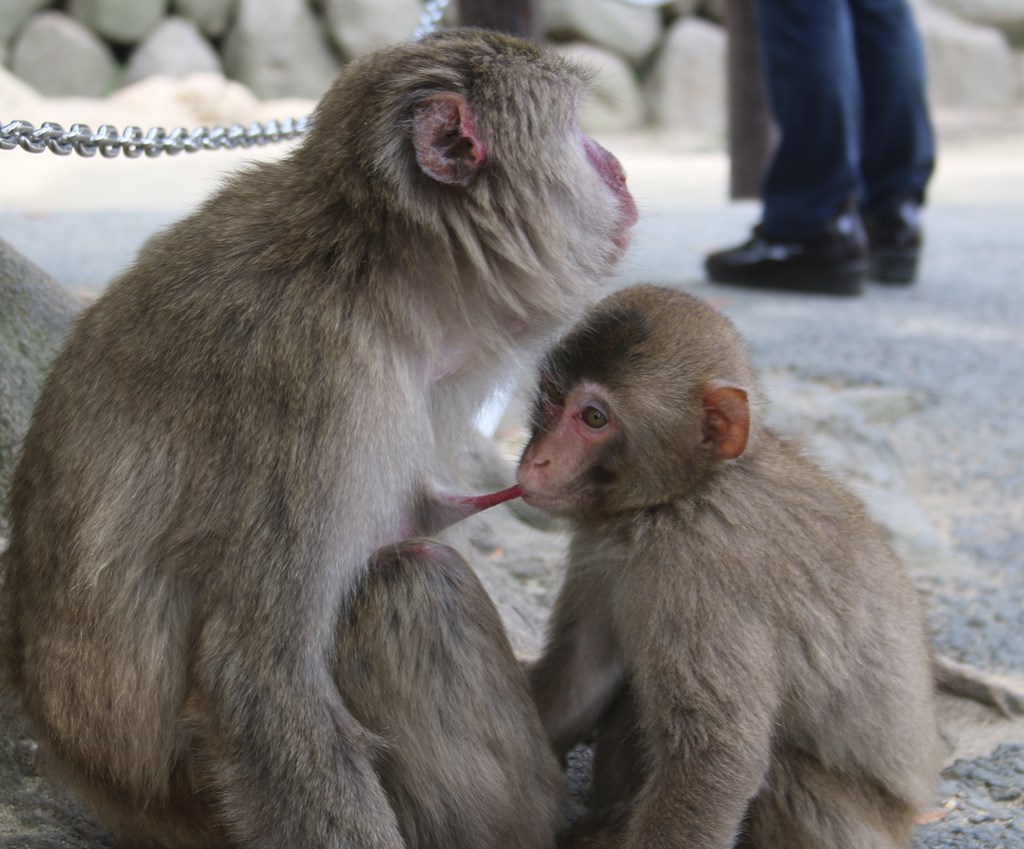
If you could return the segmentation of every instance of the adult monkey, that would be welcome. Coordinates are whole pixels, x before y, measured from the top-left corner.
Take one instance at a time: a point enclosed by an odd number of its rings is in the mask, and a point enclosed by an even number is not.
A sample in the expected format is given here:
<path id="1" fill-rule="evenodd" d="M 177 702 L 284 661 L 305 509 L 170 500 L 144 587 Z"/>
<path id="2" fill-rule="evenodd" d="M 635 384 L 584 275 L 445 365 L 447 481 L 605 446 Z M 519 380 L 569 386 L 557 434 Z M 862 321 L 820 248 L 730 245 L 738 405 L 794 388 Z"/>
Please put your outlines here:
<path id="1" fill-rule="evenodd" d="M 502 375 L 579 308 L 624 250 L 637 212 L 616 159 L 582 134 L 575 120 L 583 83 L 578 71 L 516 39 L 463 29 L 383 50 L 351 64 L 320 103 L 308 139 L 290 157 L 236 176 L 194 214 L 157 239 L 79 320 L 40 397 L 11 493 L 12 537 L 6 557 L 12 676 L 51 760 L 97 808 L 122 845 L 134 847 L 536 847 L 550 846 L 558 819 L 557 770 L 493 606 L 461 557 L 438 543 L 409 538 L 434 527 L 446 471 L 456 464 L 476 410 Z"/>

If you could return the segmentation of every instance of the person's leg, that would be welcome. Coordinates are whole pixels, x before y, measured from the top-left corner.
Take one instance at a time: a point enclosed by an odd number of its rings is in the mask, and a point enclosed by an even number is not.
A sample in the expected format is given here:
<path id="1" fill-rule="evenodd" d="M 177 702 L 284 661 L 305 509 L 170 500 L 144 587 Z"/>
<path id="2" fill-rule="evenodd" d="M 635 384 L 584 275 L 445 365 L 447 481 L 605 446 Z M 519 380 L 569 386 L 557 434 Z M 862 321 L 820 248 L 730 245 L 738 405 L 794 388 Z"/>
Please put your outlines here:
<path id="1" fill-rule="evenodd" d="M 909 196 L 922 197 L 934 166 L 935 144 L 926 101 L 926 73 L 923 46 L 906 0 L 849 0 L 852 13 L 861 86 L 864 102 L 864 126 L 861 170 L 865 187 L 862 209 L 866 216 L 882 216 L 894 214 L 902 201 Z"/>
<path id="2" fill-rule="evenodd" d="M 709 280 L 721 283 L 845 295 L 860 293 L 868 268 L 866 238 L 857 210 L 860 188 L 861 99 L 852 22 L 847 0 L 756 0 L 755 10 L 762 44 L 764 72 L 771 109 L 780 130 L 780 142 L 762 184 L 763 219 L 747 243 L 708 255 L 705 265 Z"/>
<path id="3" fill-rule="evenodd" d="M 923 46 L 907 0 L 849 0 L 852 13 L 864 106 L 864 130 L 861 169 L 865 190 L 862 209 L 870 233 L 872 276 L 884 282 L 909 283 L 915 278 L 922 237 L 917 213 L 934 166 L 935 143 L 926 100 L 926 72 Z"/>
<path id="4" fill-rule="evenodd" d="M 861 124 L 861 99 L 852 23 L 847 0 L 757 0 L 755 6 L 762 43 L 765 80 L 772 111 L 780 131 L 780 143 L 762 183 L 763 227 L 767 236 L 778 239 L 810 239 L 820 234 L 844 205 L 858 195 Z"/>

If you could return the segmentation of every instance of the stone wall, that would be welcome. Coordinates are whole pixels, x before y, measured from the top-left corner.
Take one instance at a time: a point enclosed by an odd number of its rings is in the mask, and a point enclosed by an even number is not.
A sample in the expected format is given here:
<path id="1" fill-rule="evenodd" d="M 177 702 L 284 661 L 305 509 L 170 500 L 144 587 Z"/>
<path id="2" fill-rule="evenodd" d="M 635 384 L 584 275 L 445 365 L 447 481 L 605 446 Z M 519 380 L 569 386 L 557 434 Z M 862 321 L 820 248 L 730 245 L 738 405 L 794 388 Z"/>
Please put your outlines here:
<path id="1" fill-rule="evenodd" d="M 158 73 L 179 78 L 195 71 L 217 72 L 242 83 L 263 100 L 286 97 L 317 98 L 344 62 L 379 45 L 411 37 L 422 15 L 422 0 L 4 0 L 0 8 L 0 64 L 43 96 L 99 97 Z M 630 5 L 622 0 L 541 0 L 544 30 L 552 43 L 596 68 L 597 91 L 583 119 L 589 129 L 598 131 L 629 130 L 645 124 L 720 134 L 724 131 L 724 0 L 673 0 L 659 9 Z M 925 38 L 931 70 L 931 96 L 935 107 L 1002 108 L 1020 104 L 1024 87 L 1024 0 L 912 0 Z M 21 116 L 7 115 L 0 100 L 0 122 Z"/>

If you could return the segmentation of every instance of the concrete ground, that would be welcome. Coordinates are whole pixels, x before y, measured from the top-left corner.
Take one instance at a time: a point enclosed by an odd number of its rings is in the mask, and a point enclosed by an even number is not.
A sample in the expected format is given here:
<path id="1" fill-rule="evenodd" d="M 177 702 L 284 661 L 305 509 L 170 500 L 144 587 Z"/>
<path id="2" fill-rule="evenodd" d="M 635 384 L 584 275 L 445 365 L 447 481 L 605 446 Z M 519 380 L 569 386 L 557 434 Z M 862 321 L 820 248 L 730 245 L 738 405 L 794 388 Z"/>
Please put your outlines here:
<path id="1" fill-rule="evenodd" d="M 988 119 L 979 131 L 967 122 L 946 133 L 926 215 L 927 249 L 918 285 L 901 288 L 873 285 L 855 300 L 759 293 L 710 286 L 702 280 L 703 253 L 744 239 L 757 217 L 756 203 L 728 203 L 726 156 L 699 142 L 639 135 L 601 140 L 624 161 L 642 216 L 632 252 L 617 282 L 649 281 L 684 287 L 707 298 L 729 315 L 746 335 L 765 377 L 777 426 L 803 435 L 823 461 L 857 486 L 906 559 L 929 603 L 934 642 L 946 654 L 1024 681 L 1024 271 L 1024 134 L 1017 123 Z M 100 161 L 0 151 L 0 236 L 72 290 L 95 291 L 126 264 L 147 237 L 188 210 L 247 156 L 222 152 L 156 159 Z M 1024 847 L 1024 723 L 971 703 L 943 697 L 941 714 L 950 757 L 931 821 L 920 828 L 916 848 Z M 550 596 L 549 579 L 557 564 L 558 545 L 544 536 L 513 530 L 506 515 L 496 515 L 491 526 L 510 571 L 525 568 L 541 607 Z M 0 846 L 52 844 L 6 842 L 0 829 Z M 54 845 L 92 845 L 75 839 Z"/>

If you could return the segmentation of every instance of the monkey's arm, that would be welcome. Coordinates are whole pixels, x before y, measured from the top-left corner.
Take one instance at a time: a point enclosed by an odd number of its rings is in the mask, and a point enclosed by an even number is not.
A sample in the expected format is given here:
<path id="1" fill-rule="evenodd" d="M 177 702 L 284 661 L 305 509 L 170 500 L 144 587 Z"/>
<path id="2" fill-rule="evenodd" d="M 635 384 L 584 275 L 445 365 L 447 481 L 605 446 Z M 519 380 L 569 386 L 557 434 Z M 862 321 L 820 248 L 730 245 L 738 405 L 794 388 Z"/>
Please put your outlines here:
<path id="1" fill-rule="evenodd" d="M 750 799 L 755 795 L 769 766 L 780 676 L 776 667 L 774 633 L 730 581 L 705 574 L 716 566 L 706 561 L 693 568 L 678 568 L 667 558 L 672 567 L 648 570 L 644 611 L 634 611 L 631 628 L 623 630 L 623 648 L 630 661 L 631 682 L 646 739 L 649 772 L 639 793 L 623 845 L 629 849 L 667 849 L 683 845 L 695 849 L 731 849 Z M 623 587 L 622 597 L 635 596 L 635 588 Z"/>
<path id="2" fill-rule="evenodd" d="M 210 724 L 225 753 L 216 765 L 217 790 L 227 798 L 243 800 L 232 811 L 238 821 L 244 844 L 257 849 L 288 845 L 324 849 L 363 846 L 375 849 L 401 849 L 404 845 L 394 811 L 378 776 L 375 764 L 384 743 L 354 720 L 308 634 L 311 625 L 324 617 L 313 596 L 302 591 L 305 581 L 281 580 L 271 588 L 277 592 L 253 593 L 245 604 L 222 605 L 211 611 L 205 625 L 200 651 L 209 659 L 198 671 L 198 685 Z M 314 611 L 299 619 L 291 633 L 285 630 L 290 621 L 274 615 L 274 604 L 282 610 Z M 300 573 L 297 560 L 291 568 L 278 570 L 283 576 Z M 309 583 L 317 589 L 327 584 L 326 579 Z M 268 671 L 268 658 L 276 662 Z"/>
<path id="3" fill-rule="evenodd" d="M 642 686 L 642 720 L 646 728 L 651 769 L 638 795 L 624 845 L 630 849 L 667 849 L 681 845 L 699 849 L 731 849 L 751 798 L 756 794 L 770 762 L 771 738 L 770 712 L 760 697 L 751 669 L 737 669 L 736 692 L 717 691 L 713 684 L 703 692 L 685 692 L 659 687 L 650 682 Z M 696 675 L 694 681 L 702 690 L 709 682 Z"/>
<path id="4" fill-rule="evenodd" d="M 625 676 L 624 664 L 614 640 L 606 605 L 600 598 L 590 598 L 590 589 L 575 571 L 570 570 L 555 608 L 544 653 L 527 671 L 530 686 L 543 723 L 556 753 L 561 759 L 577 743 L 585 740 L 611 706 L 622 686 Z"/>

